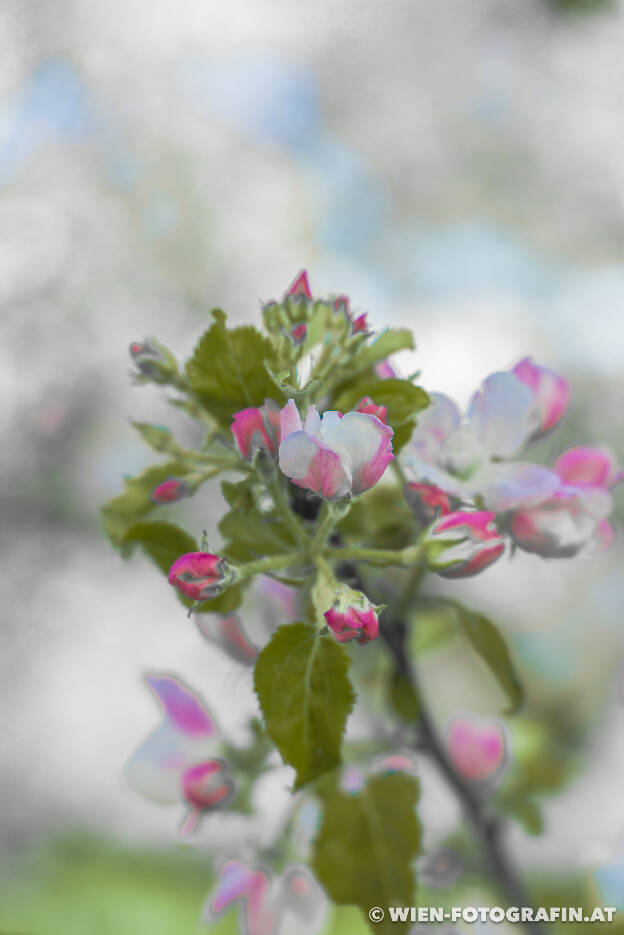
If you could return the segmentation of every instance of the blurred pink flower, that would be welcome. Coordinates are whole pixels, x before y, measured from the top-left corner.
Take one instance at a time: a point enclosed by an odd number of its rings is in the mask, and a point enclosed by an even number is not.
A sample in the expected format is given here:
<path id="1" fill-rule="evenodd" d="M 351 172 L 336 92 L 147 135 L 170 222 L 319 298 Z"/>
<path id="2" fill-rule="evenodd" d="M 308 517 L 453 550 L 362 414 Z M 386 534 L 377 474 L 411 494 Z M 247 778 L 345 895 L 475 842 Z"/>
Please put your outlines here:
<path id="1" fill-rule="evenodd" d="M 326 902 L 319 887 L 305 868 L 295 866 L 288 869 L 279 878 L 271 878 L 265 871 L 251 868 L 241 860 L 230 860 L 223 866 L 215 889 L 204 908 L 203 921 L 211 922 L 235 902 L 239 901 L 241 909 L 241 930 L 247 935 L 274 935 L 285 930 L 282 924 L 286 915 L 296 916 L 296 923 L 291 917 L 288 931 L 297 932 L 297 935 L 313 935 L 321 929 L 324 919 Z"/>
<path id="2" fill-rule="evenodd" d="M 344 415 L 335 411 L 327 411 L 321 416 L 315 407 L 309 407 L 304 426 L 295 403 L 291 398 L 281 413 L 281 439 L 279 458 L 281 470 L 299 486 L 309 489 L 328 499 L 337 499 L 351 495 L 358 495 L 373 486 L 380 478 L 393 457 L 392 448 L 393 430 L 373 415 L 351 411 Z"/>
<path id="3" fill-rule="evenodd" d="M 175 502 L 189 495 L 189 487 L 184 481 L 174 477 L 170 477 L 155 487 L 150 496 L 152 501 L 157 504 L 166 504 Z"/>
<path id="4" fill-rule="evenodd" d="M 239 617 L 235 612 L 228 615 L 208 615 L 209 619 L 205 620 L 204 615 L 196 614 L 196 624 L 201 634 L 210 642 L 220 647 L 231 658 L 243 665 L 252 666 L 256 660 L 259 650 L 251 643 L 246 634 Z"/>
<path id="5" fill-rule="evenodd" d="M 504 732 L 501 726 L 494 722 L 481 722 L 475 719 L 457 717 L 452 719 L 447 729 L 446 742 L 450 760 L 457 773 L 467 780 L 482 781 L 490 778 L 498 771 L 504 759 L 506 749 Z"/>
<path id="6" fill-rule="evenodd" d="M 577 447 L 564 452 L 555 462 L 553 470 L 560 479 L 560 486 L 549 499 L 535 508 L 513 512 L 510 527 L 512 538 L 521 549 L 546 557 L 570 557 L 587 548 L 602 552 L 612 544 L 615 534 L 607 517 L 612 508 L 610 490 L 623 479 L 623 473 L 617 469 L 613 456 L 603 448 Z"/>
<path id="7" fill-rule="evenodd" d="M 150 673 L 144 679 L 158 701 L 163 713 L 162 722 L 137 749 L 128 760 L 124 770 L 127 781 L 137 793 L 159 803 L 170 804 L 182 801 L 191 807 L 191 812 L 183 827 L 185 833 L 193 829 L 201 812 L 223 807 L 234 794 L 234 784 L 223 761 L 213 756 L 217 728 L 212 718 L 198 697 L 173 676 Z"/>

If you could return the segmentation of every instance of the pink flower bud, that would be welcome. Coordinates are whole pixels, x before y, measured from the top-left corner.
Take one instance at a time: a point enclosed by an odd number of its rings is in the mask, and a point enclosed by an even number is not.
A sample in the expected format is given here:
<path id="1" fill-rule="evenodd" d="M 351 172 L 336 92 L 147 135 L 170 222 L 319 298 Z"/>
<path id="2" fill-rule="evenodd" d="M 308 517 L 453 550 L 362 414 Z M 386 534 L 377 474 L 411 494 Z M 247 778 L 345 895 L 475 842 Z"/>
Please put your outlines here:
<path id="1" fill-rule="evenodd" d="M 369 396 L 367 396 L 362 398 L 355 408 L 355 411 L 363 413 L 367 413 L 375 416 L 380 419 L 383 423 L 387 424 L 387 407 L 382 405 L 376 405 Z"/>
<path id="2" fill-rule="evenodd" d="M 570 398 L 570 390 L 568 382 L 562 377 L 548 368 L 535 364 L 531 357 L 526 357 L 513 367 L 512 372 L 519 380 L 533 392 L 533 407 L 531 418 L 537 424 L 532 437 L 533 441 L 540 438 L 552 430 L 559 422 L 567 410 Z"/>
<path id="3" fill-rule="evenodd" d="M 344 595 L 339 595 L 331 608 L 324 613 L 327 624 L 334 634 L 338 642 L 348 642 L 356 638 L 361 645 L 377 638 L 379 629 L 377 610 L 370 602 L 365 595 L 345 588 Z"/>
<path id="4" fill-rule="evenodd" d="M 291 329 L 290 334 L 291 339 L 294 345 L 296 346 L 300 344 L 305 340 L 307 333 L 307 326 L 304 322 L 296 325 Z"/>
<path id="5" fill-rule="evenodd" d="M 448 578 L 462 578 L 472 576 L 479 573 L 499 558 L 504 550 L 504 541 L 495 526 L 496 514 L 489 511 L 456 511 L 446 515 L 434 525 L 428 534 L 425 545 L 429 547 L 429 566 L 441 576 Z M 440 545 L 442 550 L 438 552 Z"/>
<path id="6" fill-rule="evenodd" d="M 363 313 L 356 318 L 352 320 L 352 333 L 366 332 L 368 328 L 367 321 L 367 313 Z"/>
<path id="7" fill-rule="evenodd" d="M 451 511 L 451 501 L 449 495 L 439 487 L 429 484 L 423 484 L 410 482 L 406 485 L 405 492 L 407 502 L 418 521 L 425 525 L 442 516 L 448 515 Z"/>
<path id="8" fill-rule="evenodd" d="M 306 270 L 302 270 L 296 277 L 285 293 L 286 296 L 301 297 L 308 299 L 312 299 L 308 278 L 308 274 Z"/>
<path id="9" fill-rule="evenodd" d="M 172 360 L 168 359 L 161 348 L 149 342 L 134 342 L 130 344 L 129 349 L 131 356 L 142 376 L 160 383 L 165 383 L 170 379 L 172 368 Z"/>
<path id="10" fill-rule="evenodd" d="M 183 555 L 174 562 L 169 571 L 168 580 L 169 584 L 174 586 L 184 595 L 194 600 L 206 600 L 215 596 L 219 593 L 227 579 L 228 568 L 225 559 L 215 554 L 203 552 L 191 552 Z"/>
<path id="11" fill-rule="evenodd" d="M 351 319 L 350 306 L 350 300 L 348 296 L 344 295 L 340 295 L 335 298 L 333 302 L 333 308 L 335 313 L 342 314 L 346 316 L 349 320 Z"/>
<path id="12" fill-rule="evenodd" d="M 446 742 L 450 760 L 457 773 L 468 780 L 482 781 L 490 778 L 498 771 L 505 757 L 505 736 L 502 727 L 494 722 L 481 722 L 466 718 L 454 718 L 447 729 Z"/>
<path id="13" fill-rule="evenodd" d="M 174 477 L 170 477 L 155 487 L 150 496 L 151 500 L 157 504 L 166 504 L 175 502 L 189 495 L 189 490 L 188 486 L 184 481 Z"/>
<path id="14" fill-rule="evenodd" d="M 251 407 L 235 413 L 231 429 L 242 457 L 251 461 L 255 452 L 262 449 L 272 454 L 276 453 L 280 438 L 280 407 L 272 400 L 266 400 L 262 407 Z"/>

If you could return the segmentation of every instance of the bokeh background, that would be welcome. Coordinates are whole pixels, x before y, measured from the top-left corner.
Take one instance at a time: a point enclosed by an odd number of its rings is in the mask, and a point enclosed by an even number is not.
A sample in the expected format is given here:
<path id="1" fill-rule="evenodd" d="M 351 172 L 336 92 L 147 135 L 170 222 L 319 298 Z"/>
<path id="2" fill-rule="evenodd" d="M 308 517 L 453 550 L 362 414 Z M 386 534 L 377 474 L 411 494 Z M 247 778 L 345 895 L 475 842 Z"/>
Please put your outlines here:
<path id="1" fill-rule="evenodd" d="M 258 321 L 260 302 L 280 295 L 302 265 L 309 269 L 314 292 L 346 292 L 375 325 L 412 326 L 419 347 L 403 371 L 421 368 L 424 387 L 447 392 L 464 404 L 483 376 L 527 354 L 566 374 L 575 389 L 570 417 L 545 457 L 572 443 L 608 442 L 624 461 L 622 360 L 624 356 L 624 4 L 538 0 L 320 0 L 308 5 L 276 0 L 109 0 L 105 5 L 69 0 L 5 0 L 0 11 L 0 371 L 3 650 L 0 656 L 0 856 L 0 929 L 25 935 L 194 933 L 208 882 L 197 854 L 223 850 L 230 829 L 212 819 L 191 847 L 175 840 L 179 814 L 138 798 L 122 783 L 122 763 L 158 718 L 140 678 L 144 669 L 172 670 L 201 691 L 224 729 L 237 739 L 254 707 L 248 673 L 200 638 L 154 570 L 139 558 L 123 564 L 99 531 L 98 507 L 120 489 L 122 474 L 134 474 L 153 459 L 129 425 L 129 418 L 177 424 L 157 389 L 132 386 L 126 346 L 153 333 L 184 360 L 217 304 L 235 321 Z M 603 870 L 613 900 L 624 895 L 623 548 L 618 542 L 606 558 L 554 562 L 521 555 L 457 590 L 499 619 L 534 695 L 566 715 L 584 735 L 579 772 L 561 793 L 545 801 L 546 831 L 535 840 L 516 827 L 510 844 L 523 863 L 569 872 Z M 458 705 L 488 711 L 476 679 L 459 700 L 447 690 L 458 660 L 436 657 L 428 670 L 435 709 L 442 720 Z M 439 834 L 453 819 L 445 794 L 425 771 L 425 805 Z M 202 524 L 212 530 L 222 502 L 217 491 L 201 495 Z"/>

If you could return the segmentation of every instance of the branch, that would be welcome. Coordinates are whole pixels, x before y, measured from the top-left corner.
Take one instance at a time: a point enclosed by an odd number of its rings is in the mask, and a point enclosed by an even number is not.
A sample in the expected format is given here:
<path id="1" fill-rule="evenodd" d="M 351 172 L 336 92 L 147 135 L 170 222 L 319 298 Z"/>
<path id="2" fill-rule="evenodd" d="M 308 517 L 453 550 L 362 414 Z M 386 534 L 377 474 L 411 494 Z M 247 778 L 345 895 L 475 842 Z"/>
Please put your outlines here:
<path id="1" fill-rule="evenodd" d="M 419 702 L 419 720 L 416 727 L 414 742 L 415 748 L 429 756 L 457 798 L 480 843 L 489 870 L 502 895 L 506 898 L 510 906 L 521 907 L 531 907 L 531 901 L 504 849 L 503 840 L 504 827 L 502 821 L 488 813 L 483 803 L 470 786 L 456 772 L 448 759 L 444 745 L 438 736 L 418 683 L 415 671 L 409 660 L 405 647 L 406 626 L 402 620 L 388 619 L 388 614 L 381 624 L 379 633 L 393 657 L 397 671 L 411 684 Z M 540 924 L 524 922 L 525 927 L 536 935 L 543 935 Z"/>
<path id="2" fill-rule="evenodd" d="M 532 906 L 531 900 L 506 853 L 503 842 L 504 826 L 502 821 L 489 813 L 479 797 L 454 769 L 447 756 L 444 745 L 437 733 L 426 703 L 419 686 L 415 670 L 410 661 L 405 645 L 407 629 L 404 617 L 422 575 L 422 568 L 415 567 L 408 577 L 405 590 L 399 597 L 394 614 L 389 609 L 384 613 L 380 622 L 380 636 L 392 655 L 396 669 L 400 675 L 410 683 L 419 703 L 419 718 L 414 729 L 414 749 L 419 753 L 424 753 L 431 759 L 457 799 L 481 846 L 487 867 L 497 887 L 510 906 L 521 908 Z M 339 577 L 366 591 L 358 571 L 353 564 L 345 562 L 339 570 Z M 537 923 L 524 922 L 525 927 L 535 935 L 543 935 L 543 928 Z"/>

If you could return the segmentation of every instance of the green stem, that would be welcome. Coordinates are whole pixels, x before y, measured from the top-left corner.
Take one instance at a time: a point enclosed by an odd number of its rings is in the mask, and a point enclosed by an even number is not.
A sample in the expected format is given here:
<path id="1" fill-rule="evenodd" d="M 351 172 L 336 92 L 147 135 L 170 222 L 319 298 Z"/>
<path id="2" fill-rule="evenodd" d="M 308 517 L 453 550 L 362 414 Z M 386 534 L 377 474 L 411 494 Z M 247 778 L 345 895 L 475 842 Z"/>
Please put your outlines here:
<path id="1" fill-rule="evenodd" d="M 325 558 L 341 561 L 364 562 L 372 565 L 410 567 L 421 564 L 423 550 L 421 544 L 415 544 L 398 551 L 392 550 L 363 548 L 352 546 L 337 548 L 329 548 L 324 551 Z"/>
<path id="2" fill-rule="evenodd" d="M 282 554 L 271 556 L 251 562 L 245 564 L 238 567 L 239 576 L 239 580 L 243 580 L 257 574 L 262 574 L 294 565 L 301 564 L 309 561 L 308 551 L 306 550 L 286 554 Z"/>
<path id="3" fill-rule="evenodd" d="M 322 505 L 320 514 L 314 536 L 310 546 L 310 550 L 313 555 L 321 554 L 334 528 L 336 521 L 336 516 L 331 504 L 325 500 Z"/>
<path id="4" fill-rule="evenodd" d="M 281 481 L 280 476 L 274 472 L 270 478 L 265 478 L 265 484 L 272 497 L 275 507 L 292 533 L 297 543 L 306 548 L 310 547 L 311 538 L 296 515 L 293 511 Z"/>

